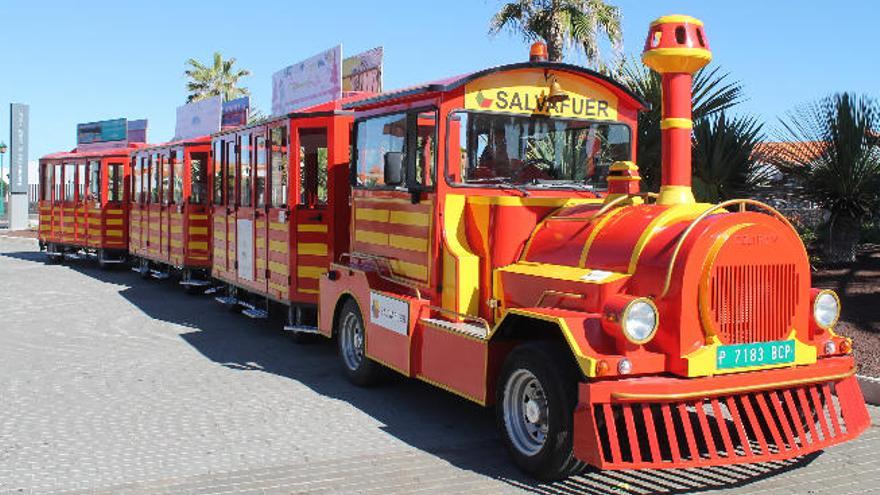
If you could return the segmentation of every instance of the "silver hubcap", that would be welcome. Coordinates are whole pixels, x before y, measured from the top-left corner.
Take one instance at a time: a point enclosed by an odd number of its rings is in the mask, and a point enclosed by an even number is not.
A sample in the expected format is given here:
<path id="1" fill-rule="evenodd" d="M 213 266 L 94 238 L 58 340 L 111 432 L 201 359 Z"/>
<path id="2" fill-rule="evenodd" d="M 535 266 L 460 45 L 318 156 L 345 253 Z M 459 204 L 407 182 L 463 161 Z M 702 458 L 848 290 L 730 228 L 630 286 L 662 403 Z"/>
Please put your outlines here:
<path id="1" fill-rule="evenodd" d="M 342 346 L 342 356 L 347 368 L 354 371 L 360 367 L 364 357 L 364 332 L 358 317 L 353 313 L 347 313 L 344 318 L 341 326 L 340 337 Z"/>
<path id="2" fill-rule="evenodd" d="M 548 420 L 549 410 L 546 396 L 540 382 L 529 370 L 519 369 L 512 374 L 505 385 L 504 396 L 502 405 L 505 425 L 507 433 L 514 447 L 524 455 L 531 456 L 539 452 L 545 443 L 548 430 Z"/>

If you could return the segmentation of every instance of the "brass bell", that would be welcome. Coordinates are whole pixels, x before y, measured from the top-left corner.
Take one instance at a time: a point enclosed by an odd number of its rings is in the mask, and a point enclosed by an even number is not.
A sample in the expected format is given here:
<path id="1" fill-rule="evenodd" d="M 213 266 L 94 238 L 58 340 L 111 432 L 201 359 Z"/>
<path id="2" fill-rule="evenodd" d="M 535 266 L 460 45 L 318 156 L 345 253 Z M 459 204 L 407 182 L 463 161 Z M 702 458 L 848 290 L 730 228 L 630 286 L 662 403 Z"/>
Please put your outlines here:
<path id="1" fill-rule="evenodd" d="M 563 89 L 556 76 L 554 75 L 550 77 L 550 87 L 549 94 L 547 98 L 548 103 L 553 104 L 559 103 L 568 100 L 569 96 Z"/>

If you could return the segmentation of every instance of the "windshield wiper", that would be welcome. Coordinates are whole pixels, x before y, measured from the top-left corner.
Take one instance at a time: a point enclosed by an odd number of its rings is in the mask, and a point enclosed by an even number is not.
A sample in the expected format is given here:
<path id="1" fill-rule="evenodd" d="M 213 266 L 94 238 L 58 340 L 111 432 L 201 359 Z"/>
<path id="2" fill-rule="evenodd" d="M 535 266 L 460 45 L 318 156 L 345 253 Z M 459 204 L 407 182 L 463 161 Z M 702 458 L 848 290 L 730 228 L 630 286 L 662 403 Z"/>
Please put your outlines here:
<path id="1" fill-rule="evenodd" d="M 511 189 L 519 191 L 524 196 L 529 196 L 529 192 L 522 186 L 507 182 L 502 182 L 512 180 L 512 177 L 507 177 L 497 176 L 499 177 L 480 178 L 468 179 L 466 183 L 473 184 L 487 184 L 498 187 L 502 189 Z"/>
<path id="2" fill-rule="evenodd" d="M 526 197 L 530 196 L 529 191 L 523 186 L 515 184 L 509 183 L 500 183 L 499 186 L 504 189 L 513 189 L 519 191 L 522 195 L 522 196 Z"/>
<path id="3" fill-rule="evenodd" d="M 586 184 L 574 182 L 537 182 L 533 185 L 536 187 L 550 189 L 567 189 L 569 188 L 581 190 L 594 190 L 593 186 Z"/>

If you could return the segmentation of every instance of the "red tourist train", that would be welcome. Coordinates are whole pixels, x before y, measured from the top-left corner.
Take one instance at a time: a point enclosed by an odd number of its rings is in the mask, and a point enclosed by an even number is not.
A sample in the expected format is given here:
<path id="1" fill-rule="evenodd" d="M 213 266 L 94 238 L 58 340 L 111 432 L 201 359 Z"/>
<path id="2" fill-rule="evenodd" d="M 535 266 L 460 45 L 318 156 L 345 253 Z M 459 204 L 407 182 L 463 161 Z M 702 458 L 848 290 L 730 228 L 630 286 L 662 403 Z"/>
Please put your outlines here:
<path id="1" fill-rule="evenodd" d="M 75 168 L 91 158 L 76 153 L 51 155 L 43 159 L 45 184 L 41 206 L 40 242 L 52 254 L 79 248 L 123 250 L 113 239 L 130 239 L 129 252 L 161 274 L 182 268 L 184 281 L 214 280 L 222 302 L 242 306 L 250 317 L 264 316 L 274 305 L 288 308 L 288 330 L 336 338 L 343 369 L 352 382 L 366 386 L 390 368 L 496 410 L 499 429 L 516 464 L 533 475 L 545 479 L 567 476 L 588 464 L 604 469 L 669 468 L 777 460 L 799 456 L 857 437 L 871 422 L 854 373 L 851 341 L 833 332 L 841 307 L 834 292 L 811 288 L 809 259 L 797 234 L 781 213 L 751 199 L 697 204 L 690 189 L 691 75 L 712 59 L 701 21 L 685 16 L 665 16 L 651 24 L 642 60 L 662 76 L 662 186 L 659 194 L 641 193 L 635 156 L 637 116 L 647 105 L 615 80 L 577 66 L 546 62 L 546 47 L 534 45 L 532 60 L 378 95 L 355 95 L 259 124 L 184 143 L 117 152 L 100 161 L 134 170 L 130 196 L 101 196 L 101 221 L 78 220 Z M 118 224 L 112 212 L 132 210 L 128 236 L 107 235 Z"/>

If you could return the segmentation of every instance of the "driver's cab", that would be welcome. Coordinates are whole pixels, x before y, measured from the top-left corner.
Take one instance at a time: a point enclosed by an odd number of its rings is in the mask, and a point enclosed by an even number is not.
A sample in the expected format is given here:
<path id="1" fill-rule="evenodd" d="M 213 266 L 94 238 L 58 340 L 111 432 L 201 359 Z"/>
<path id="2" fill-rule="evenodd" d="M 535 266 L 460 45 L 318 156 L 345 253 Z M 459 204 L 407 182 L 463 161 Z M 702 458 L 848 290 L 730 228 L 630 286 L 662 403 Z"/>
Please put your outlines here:
<path id="1" fill-rule="evenodd" d="M 530 62 L 499 67 L 464 76 L 384 94 L 348 105 L 355 113 L 351 174 L 352 192 L 351 255 L 399 282 L 401 292 L 415 291 L 446 315 L 479 317 L 491 323 L 498 314 L 494 270 L 519 262 L 531 236 L 543 219 L 561 207 L 581 204 L 602 207 L 610 165 L 619 161 L 635 161 L 636 114 L 646 104 L 614 80 L 581 67 L 547 62 Z"/>

